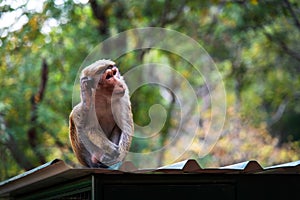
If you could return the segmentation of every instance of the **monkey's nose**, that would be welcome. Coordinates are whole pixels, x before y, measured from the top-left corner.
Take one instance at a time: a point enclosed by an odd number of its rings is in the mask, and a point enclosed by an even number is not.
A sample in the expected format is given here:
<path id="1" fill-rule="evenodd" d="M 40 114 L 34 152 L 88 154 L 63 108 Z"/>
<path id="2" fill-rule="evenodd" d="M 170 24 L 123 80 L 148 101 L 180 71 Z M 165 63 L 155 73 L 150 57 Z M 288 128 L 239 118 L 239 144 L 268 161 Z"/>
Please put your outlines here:
<path id="1" fill-rule="evenodd" d="M 113 75 L 116 75 L 118 71 L 117 67 L 113 67 L 112 69 Z"/>
<path id="2" fill-rule="evenodd" d="M 104 78 L 109 79 L 113 77 L 113 71 L 109 69 L 107 70 L 106 71 L 106 77 Z"/>

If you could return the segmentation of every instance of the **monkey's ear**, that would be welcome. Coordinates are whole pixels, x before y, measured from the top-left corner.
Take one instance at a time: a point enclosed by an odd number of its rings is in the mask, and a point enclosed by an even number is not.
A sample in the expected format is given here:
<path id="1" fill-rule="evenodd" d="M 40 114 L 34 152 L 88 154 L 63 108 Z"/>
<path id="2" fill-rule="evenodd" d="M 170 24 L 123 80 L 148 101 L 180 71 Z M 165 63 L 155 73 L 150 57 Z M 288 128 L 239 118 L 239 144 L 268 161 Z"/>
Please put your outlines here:
<path id="1" fill-rule="evenodd" d="M 95 82 L 93 78 L 89 77 L 82 77 L 81 79 L 81 83 L 85 82 L 85 83 L 88 89 L 89 88 L 94 88 L 94 86 Z"/>
<path id="2" fill-rule="evenodd" d="M 88 78 L 88 85 L 90 88 L 94 88 L 95 86 L 95 80 L 93 78 L 89 77 Z"/>

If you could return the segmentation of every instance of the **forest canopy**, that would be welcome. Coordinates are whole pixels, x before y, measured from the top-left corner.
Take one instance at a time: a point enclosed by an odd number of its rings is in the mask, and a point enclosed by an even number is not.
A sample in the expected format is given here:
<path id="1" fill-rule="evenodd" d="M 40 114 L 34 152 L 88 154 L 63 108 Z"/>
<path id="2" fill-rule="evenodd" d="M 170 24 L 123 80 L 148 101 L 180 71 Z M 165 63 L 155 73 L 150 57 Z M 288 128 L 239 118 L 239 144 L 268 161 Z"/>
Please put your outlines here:
<path id="1" fill-rule="evenodd" d="M 0 4 L 0 88 L 0 179 L 2 180 L 50 161 L 58 157 L 73 166 L 79 165 L 70 146 L 68 131 L 68 118 L 73 105 L 73 96 L 79 69 L 85 66 L 86 60 L 100 43 L 122 33 L 128 33 L 125 40 L 120 41 L 108 47 L 110 52 L 120 51 L 120 47 L 129 48 L 130 45 L 143 46 L 144 38 L 140 37 L 131 30 L 148 27 L 155 27 L 177 32 L 197 42 L 203 49 L 203 55 L 193 54 L 197 50 L 189 49 L 180 40 L 167 40 L 161 35 L 150 35 L 149 37 L 160 39 L 162 44 L 168 41 L 175 47 L 173 53 L 163 49 L 143 48 L 128 52 L 115 60 L 120 67 L 121 73 L 129 72 L 137 67 L 152 63 L 161 63 L 161 67 L 149 67 L 144 75 L 150 79 L 156 77 L 168 79 L 172 86 L 168 88 L 158 84 L 146 84 L 136 89 L 131 95 L 131 100 L 135 125 L 139 127 L 147 126 L 153 122 L 163 122 L 160 127 L 150 127 L 150 132 L 157 132 L 156 138 L 144 129 L 136 128 L 135 137 L 130 151 L 143 154 L 160 150 L 158 156 L 153 159 L 154 165 L 159 166 L 190 158 L 196 158 L 203 167 L 217 167 L 253 159 L 266 166 L 292 161 L 299 160 L 300 150 L 300 41 L 300 6 L 298 0 L 204 1 L 180 0 L 139 1 L 93 0 L 21 0 L 3 0 Z M 186 101 L 190 98 L 189 87 L 194 92 L 199 108 L 189 110 L 190 115 L 198 118 L 194 123 L 180 119 L 180 113 L 189 111 L 179 101 L 175 91 L 179 92 Z M 190 52 L 200 70 L 196 72 L 192 62 L 175 53 L 178 51 Z M 211 119 L 221 120 L 225 117 L 221 132 L 217 133 L 212 129 Z M 218 90 L 218 82 L 223 86 L 226 95 L 213 98 L 211 93 Z M 215 143 L 207 144 L 203 141 L 206 136 L 219 134 Z M 213 112 L 212 99 L 218 105 L 224 105 L 224 112 Z M 160 71 L 163 66 L 168 66 L 179 76 L 170 76 L 170 71 Z M 205 65 L 209 67 L 215 66 L 217 70 L 210 73 L 205 72 Z M 176 150 L 168 151 L 168 144 L 172 144 Z M 177 153 L 176 149 L 184 148 L 184 152 Z M 138 165 L 141 160 L 136 159 L 132 161 Z M 181 134 L 181 139 L 176 139 L 176 134 Z M 188 80 L 188 87 L 181 79 Z M 200 71 L 203 76 L 194 75 Z M 208 83 L 205 79 L 214 80 Z"/>

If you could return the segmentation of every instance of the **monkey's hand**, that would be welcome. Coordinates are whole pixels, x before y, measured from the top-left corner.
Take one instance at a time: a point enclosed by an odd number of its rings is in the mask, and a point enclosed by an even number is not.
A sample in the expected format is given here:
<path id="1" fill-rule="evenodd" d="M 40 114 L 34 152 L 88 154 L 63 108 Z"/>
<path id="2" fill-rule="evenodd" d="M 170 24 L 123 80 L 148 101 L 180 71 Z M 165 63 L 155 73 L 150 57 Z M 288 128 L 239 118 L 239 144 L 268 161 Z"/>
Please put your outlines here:
<path id="1" fill-rule="evenodd" d="M 103 147 L 102 151 L 99 151 L 92 154 L 92 158 L 91 159 L 94 167 L 100 167 L 107 166 L 107 167 L 116 163 L 118 160 L 119 154 L 120 156 L 119 149 L 114 149 L 110 148 L 109 150 L 104 148 Z"/>
<path id="2" fill-rule="evenodd" d="M 111 144 L 107 146 L 104 150 L 103 160 L 104 159 L 109 159 L 109 160 L 117 158 L 120 154 L 119 150 L 119 146 L 118 146 L 113 143 L 109 143 Z"/>
<path id="3" fill-rule="evenodd" d="M 120 155 L 119 146 L 118 146 L 115 144 L 110 142 L 109 145 L 107 145 L 104 149 L 101 159 L 101 162 L 107 165 L 111 165 L 115 163 L 115 161 L 119 156 Z"/>
<path id="4" fill-rule="evenodd" d="M 115 162 L 118 158 L 120 154 L 119 152 L 115 152 L 115 154 L 104 154 L 102 157 L 101 162 L 109 166 L 113 164 L 115 164 Z"/>
<path id="5" fill-rule="evenodd" d="M 83 104 L 83 109 L 85 110 L 89 110 L 92 102 L 92 89 L 94 84 L 94 80 L 92 78 L 86 77 L 82 77 L 80 81 L 81 92 L 81 96 Z"/>

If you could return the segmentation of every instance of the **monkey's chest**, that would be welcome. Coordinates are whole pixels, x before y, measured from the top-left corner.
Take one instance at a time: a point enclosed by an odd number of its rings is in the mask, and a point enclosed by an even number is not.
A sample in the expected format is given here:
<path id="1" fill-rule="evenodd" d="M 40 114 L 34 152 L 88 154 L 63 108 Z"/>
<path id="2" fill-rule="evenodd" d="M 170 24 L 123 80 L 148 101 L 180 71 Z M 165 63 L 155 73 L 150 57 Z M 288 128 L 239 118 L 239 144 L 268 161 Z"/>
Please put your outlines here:
<path id="1" fill-rule="evenodd" d="M 108 114 L 104 115 L 98 115 L 97 118 L 98 116 L 98 121 L 101 128 L 107 137 L 109 138 L 113 130 L 116 125 L 114 118 L 112 114 Z"/>

